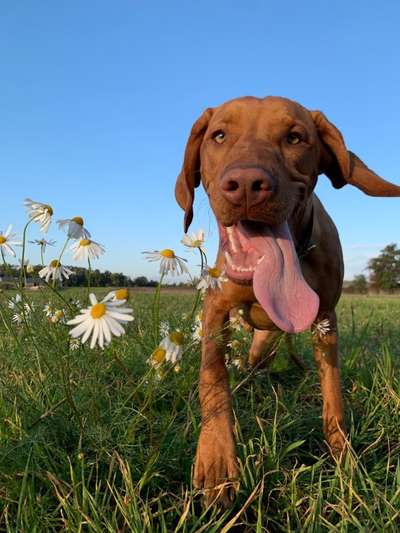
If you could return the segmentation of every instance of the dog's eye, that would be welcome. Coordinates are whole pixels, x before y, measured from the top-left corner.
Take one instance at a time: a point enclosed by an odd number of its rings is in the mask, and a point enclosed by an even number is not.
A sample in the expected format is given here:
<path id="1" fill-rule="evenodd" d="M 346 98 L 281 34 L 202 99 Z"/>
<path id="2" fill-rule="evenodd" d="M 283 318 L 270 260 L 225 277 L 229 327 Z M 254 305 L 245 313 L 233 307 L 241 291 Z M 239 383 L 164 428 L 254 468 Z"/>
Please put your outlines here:
<path id="1" fill-rule="evenodd" d="M 289 144 L 294 145 L 298 144 L 302 141 L 302 137 L 300 133 L 294 132 L 290 132 L 292 133 L 289 133 L 286 139 Z"/>
<path id="2" fill-rule="evenodd" d="M 225 141 L 225 132 L 221 130 L 217 130 L 212 136 L 213 140 L 218 143 L 221 144 Z"/>

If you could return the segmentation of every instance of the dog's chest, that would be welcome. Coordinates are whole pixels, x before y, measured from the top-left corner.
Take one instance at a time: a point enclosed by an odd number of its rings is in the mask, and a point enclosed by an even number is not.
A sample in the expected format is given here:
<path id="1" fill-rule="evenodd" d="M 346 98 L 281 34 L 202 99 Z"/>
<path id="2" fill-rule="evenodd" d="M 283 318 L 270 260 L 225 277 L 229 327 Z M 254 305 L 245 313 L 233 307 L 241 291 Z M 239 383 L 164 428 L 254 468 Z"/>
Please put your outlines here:
<path id="1" fill-rule="evenodd" d="M 256 329 L 265 330 L 280 330 L 272 321 L 264 310 L 259 303 L 244 303 L 246 304 L 241 304 L 239 308 L 243 317 L 249 325 Z"/>

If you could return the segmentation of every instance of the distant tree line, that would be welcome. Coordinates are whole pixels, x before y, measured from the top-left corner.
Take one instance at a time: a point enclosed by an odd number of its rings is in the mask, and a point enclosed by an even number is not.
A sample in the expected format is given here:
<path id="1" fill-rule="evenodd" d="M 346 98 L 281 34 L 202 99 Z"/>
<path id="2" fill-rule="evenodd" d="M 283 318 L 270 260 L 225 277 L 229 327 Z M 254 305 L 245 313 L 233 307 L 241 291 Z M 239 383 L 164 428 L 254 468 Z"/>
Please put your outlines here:
<path id="1" fill-rule="evenodd" d="M 132 278 L 122 273 L 116 273 L 106 270 L 103 272 L 98 269 L 91 270 L 90 285 L 94 287 L 153 287 L 157 286 L 158 282 L 153 280 L 149 280 L 146 276 L 140 276 Z M 87 286 L 89 272 L 87 268 L 65 265 L 75 273 L 62 282 L 64 287 L 74 287 Z M 18 282 L 20 274 L 20 267 L 15 265 L 0 265 L 0 277 L 3 281 L 3 285 L 9 283 Z M 33 266 L 34 272 L 26 273 L 26 280 L 29 285 L 42 283 L 37 273 L 43 268 L 40 264 Z M 193 287 L 193 282 L 171 283 L 170 286 L 177 287 Z"/>
<path id="2" fill-rule="evenodd" d="M 400 293 L 400 249 L 396 244 L 392 243 L 383 248 L 378 256 L 369 260 L 367 268 L 369 275 L 359 274 L 350 282 L 345 284 L 344 292 L 357 293 L 377 292 Z M 145 276 L 140 276 L 132 278 L 122 273 L 115 273 L 108 270 L 101 272 L 98 268 L 91 272 L 90 284 L 94 287 L 153 287 L 157 286 L 158 281 L 150 280 Z M 89 270 L 84 267 L 67 266 L 75 273 L 62 283 L 64 287 L 72 287 L 87 286 Z M 3 281 L 3 286 L 8 282 L 13 283 L 19 279 L 20 267 L 13 265 L 0 265 L 0 277 Z M 41 284 L 38 273 L 42 266 L 34 265 L 34 272 L 26 275 L 27 284 Z M 196 284 L 196 280 L 186 282 L 170 283 L 171 287 L 192 287 Z"/>
<path id="3" fill-rule="evenodd" d="M 370 273 L 368 278 L 363 274 L 356 275 L 351 283 L 346 286 L 345 292 L 361 293 L 374 292 L 380 292 L 395 293 L 400 292 L 400 250 L 395 243 L 391 243 L 381 250 L 378 256 L 369 260 L 367 268 Z"/>

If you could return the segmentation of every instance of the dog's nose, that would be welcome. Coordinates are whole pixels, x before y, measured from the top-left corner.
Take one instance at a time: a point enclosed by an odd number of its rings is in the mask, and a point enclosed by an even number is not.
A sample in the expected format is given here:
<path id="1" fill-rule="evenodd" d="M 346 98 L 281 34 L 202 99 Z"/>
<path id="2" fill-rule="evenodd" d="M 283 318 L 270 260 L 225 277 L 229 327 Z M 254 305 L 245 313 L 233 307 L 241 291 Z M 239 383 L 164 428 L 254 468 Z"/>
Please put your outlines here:
<path id="1" fill-rule="evenodd" d="M 251 168 L 236 168 L 228 170 L 223 176 L 221 182 L 222 195 L 231 203 L 237 205 L 242 205 L 245 201 L 248 207 L 252 207 L 268 199 L 273 195 L 275 187 L 275 183 L 272 177 L 262 168 L 255 167 Z"/>

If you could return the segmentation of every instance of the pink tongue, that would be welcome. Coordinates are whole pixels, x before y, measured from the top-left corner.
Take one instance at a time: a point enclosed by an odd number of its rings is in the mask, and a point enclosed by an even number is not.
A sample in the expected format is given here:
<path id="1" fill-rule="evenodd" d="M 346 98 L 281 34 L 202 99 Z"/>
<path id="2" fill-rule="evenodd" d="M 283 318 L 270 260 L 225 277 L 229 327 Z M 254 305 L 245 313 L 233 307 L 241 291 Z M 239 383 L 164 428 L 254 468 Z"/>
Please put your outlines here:
<path id="1" fill-rule="evenodd" d="M 304 331 L 312 324 L 317 315 L 319 307 L 319 297 L 304 280 L 287 223 L 286 222 L 273 228 L 269 227 L 263 236 L 250 237 L 252 243 L 265 257 L 256 268 L 253 278 L 253 289 L 257 299 L 272 321 L 282 330 L 291 333 Z"/>

